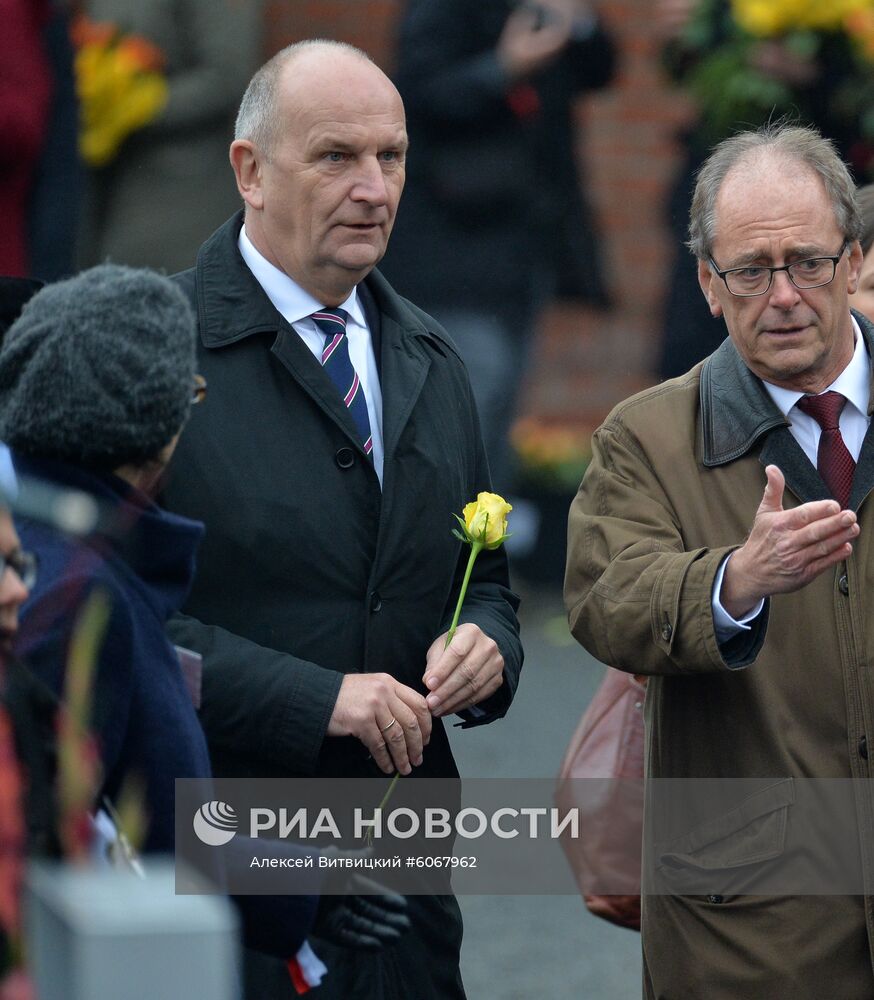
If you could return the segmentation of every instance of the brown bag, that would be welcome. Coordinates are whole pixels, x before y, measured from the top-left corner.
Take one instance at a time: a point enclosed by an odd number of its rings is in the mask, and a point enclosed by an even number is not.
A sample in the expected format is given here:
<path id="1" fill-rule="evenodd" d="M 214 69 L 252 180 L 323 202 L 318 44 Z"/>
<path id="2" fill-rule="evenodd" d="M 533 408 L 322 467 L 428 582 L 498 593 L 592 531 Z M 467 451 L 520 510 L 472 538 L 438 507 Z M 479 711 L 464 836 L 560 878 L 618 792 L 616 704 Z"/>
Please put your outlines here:
<path id="1" fill-rule="evenodd" d="M 644 729 L 642 708 L 645 695 L 645 679 L 610 668 L 571 738 L 559 774 L 554 801 L 561 810 L 578 809 L 580 813 L 579 837 L 563 832 L 562 845 L 588 909 L 597 916 L 630 929 L 640 929 L 640 884 L 643 817 Z"/>

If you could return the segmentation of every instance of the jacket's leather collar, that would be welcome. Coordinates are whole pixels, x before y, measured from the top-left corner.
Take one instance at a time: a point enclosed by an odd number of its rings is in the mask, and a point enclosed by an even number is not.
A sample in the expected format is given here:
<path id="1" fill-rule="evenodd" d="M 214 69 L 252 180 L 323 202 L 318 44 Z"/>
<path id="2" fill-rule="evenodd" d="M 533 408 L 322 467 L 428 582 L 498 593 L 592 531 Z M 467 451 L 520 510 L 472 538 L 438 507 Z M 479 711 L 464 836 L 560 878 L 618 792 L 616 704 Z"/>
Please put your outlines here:
<path id="1" fill-rule="evenodd" d="M 703 364 L 700 383 L 700 394 L 703 452 L 702 461 L 705 466 L 712 467 L 728 463 L 748 452 L 760 437 L 775 428 L 790 424 L 773 402 L 759 379 L 747 368 L 729 337 L 721 345 Z M 869 357 L 874 358 L 874 325 L 862 314 L 852 311 L 866 340 Z M 872 363 L 872 385 L 869 400 L 869 416 L 874 408 L 874 363 Z"/>
<path id="2" fill-rule="evenodd" d="M 196 279 L 200 334 L 206 348 L 221 348 L 258 333 L 280 330 L 283 320 L 243 260 L 237 245 L 238 235 L 243 222 L 241 210 L 216 231 L 201 247 L 196 261 Z M 424 315 L 406 307 L 406 303 L 396 295 L 382 276 L 375 270 L 364 280 L 380 312 L 394 320 L 402 334 L 433 339 L 454 347 L 432 325 L 424 323 Z"/>

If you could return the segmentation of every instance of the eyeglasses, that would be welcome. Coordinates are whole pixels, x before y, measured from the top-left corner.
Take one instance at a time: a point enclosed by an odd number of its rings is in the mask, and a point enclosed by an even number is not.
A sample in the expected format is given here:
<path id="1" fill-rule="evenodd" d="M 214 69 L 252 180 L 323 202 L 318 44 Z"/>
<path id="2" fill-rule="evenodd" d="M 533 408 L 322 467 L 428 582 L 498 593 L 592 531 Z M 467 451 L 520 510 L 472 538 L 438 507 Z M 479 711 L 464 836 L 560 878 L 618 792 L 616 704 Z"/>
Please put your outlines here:
<path id="1" fill-rule="evenodd" d="M 207 381 L 201 374 L 195 374 L 191 400 L 192 405 L 200 404 L 205 399 L 207 392 Z"/>
<path id="2" fill-rule="evenodd" d="M 31 589 L 37 580 L 38 562 L 37 557 L 32 553 L 18 549 L 8 554 L 0 554 L 0 578 L 8 567 L 16 574 L 27 589 Z"/>
<path id="3" fill-rule="evenodd" d="M 708 258 L 709 264 L 717 275 L 724 281 L 729 292 L 737 297 L 751 297 L 766 293 L 771 286 L 774 274 L 781 271 L 785 271 L 793 285 L 800 289 L 810 289 L 828 284 L 834 279 L 838 262 L 850 244 L 846 239 L 835 256 L 828 256 L 809 258 L 778 267 L 756 265 L 720 270 L 712 258 Z"/>

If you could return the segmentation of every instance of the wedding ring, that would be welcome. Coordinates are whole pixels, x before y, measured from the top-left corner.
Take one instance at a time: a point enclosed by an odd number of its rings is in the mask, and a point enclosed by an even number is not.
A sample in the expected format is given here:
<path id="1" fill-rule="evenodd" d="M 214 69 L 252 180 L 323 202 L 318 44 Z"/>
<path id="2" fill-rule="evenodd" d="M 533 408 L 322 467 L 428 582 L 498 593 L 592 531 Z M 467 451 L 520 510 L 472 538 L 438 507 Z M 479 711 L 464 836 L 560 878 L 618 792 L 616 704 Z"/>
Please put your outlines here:
<path id="1" fill-rule="evenodd" d="M 386 727 L 380 729 L 380 733 L 386 733 L 390 728 L 396 724 L 397 720 L 393 717 Z"/>

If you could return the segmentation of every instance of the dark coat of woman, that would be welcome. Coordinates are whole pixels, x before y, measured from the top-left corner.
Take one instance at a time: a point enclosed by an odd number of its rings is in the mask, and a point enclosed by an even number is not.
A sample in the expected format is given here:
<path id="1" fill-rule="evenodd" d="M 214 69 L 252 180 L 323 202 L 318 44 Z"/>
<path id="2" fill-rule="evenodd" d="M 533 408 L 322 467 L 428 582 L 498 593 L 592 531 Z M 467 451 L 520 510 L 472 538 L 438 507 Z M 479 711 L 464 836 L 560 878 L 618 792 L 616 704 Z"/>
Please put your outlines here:
<path id="1" fill-rule="evenodd" d="M 211 772 L 206 742 L 173 645 L 165 632 L 166 620 L 179 609 L 189 591 L 195 569 L 195 554 L 203 535 L 203 525 L 157 507 L 142 493 L 114 475 L 92 473 L 62 462 L 15 456 L 16 471 L 52 487 L 83 492 L 98 503 L 105 528 L 81 540 L 71 539 L 54 526 L 26 517 L 15 518 L 23 548 L 38 556 L 39 576 L 22 610 L 17 652 L 58 697 L 63 698 L 71 638 L 80 610 L 92 593 L 102 592 L 111 612 L 99 649 L 93 688 L 92 721 L 98 741 L 103 780 L 96 806 L 106 797 L 113 801 L 130 776 L 142 780 L 148 825 L 143 851 L 173 853 L 175 782 L 176 778 L 209 779 Z M 248 945 L 287 958 L 295 954 L 312 922 L 318 897 L 304 895 L 275 897 L 237 897 Z"/>
<path id="2" fill-rule="evenodd" d="M 445 334 L 430 318 L 398 296 L 375 270 L 359 287 L 380 368 L 385 456 L 383 489 L 334 385 L 294 329 L 281 317 L 242 260 L 237 245 L 240 214 L 203 244 L 195 267 L 177 278 L 194 303 L 200 329 L 199 366 L 209 383 L 209 400 L 192 415 L 170 467 L 166 498 L 171 509 L 204 521 L 208 529 L 186 617 L 173 623 L 175 640 L 204 656 L 203 720 L 216 774 L 224 776 L 384 777 L 357 738 L 325 736 L 344 674 L 385 671 L 422 694 L 427 648 L 448 628 L 468 556 L 451 534 L 453 514 L 491 485 L 466 370 Z M 462 920 L 452 896 L 410 896 L 411 933 L 383 955 L 362 956 L 324 949 L 331 974 L 314 997 L 444 999 L 463 996 L 457 972 Z M 483 551 L 475 567 L 462 616 L 496 640 L 505 660 L 504 683 L 467 725 L 490 722 L 506 713 L 518 680 L 522 657 L 504 551 Z M 403 783 L 421 777 L 454 778 L 458 773 L 441 719 L 436 719 L 423 761 Z M 269 992 L 269 970 L 259 982 L 263 996 L 284 997 L 280 969 Z"/>
<path id="3" fill-rule="evenodd" d="M 63 697 L 70 639 L 81 608 L 95 591 L 104 593 L 111 611 L 96 666 L 93 713 L 104 775 L 101 793 L 114 801 L 125 779 L 134 772 L 143 780 L 148 823 L 144 850 L 171 852 L 174 844 L 174 779 L 195 778 L 210 774 L 206 743 L 174 649 L 165 632 L 165 623 L 184 601 L 193 579 L 196 549 L 203 535 L 203 526 L 159 509 L 137 490 L 115 476 L 93 474 L 59 462 L 16 456 L 16 470 L 60 487 L 84 491 L 116 514 L 113 520 L 121 526 L 118 538 L 100 532 L 82 542 L 65 537 L 57 528 L 28 518 L 16 519 L 23 547 L 39 557 L 39 576 L 23 609 L 18 652 L 57 694 Z"/>

